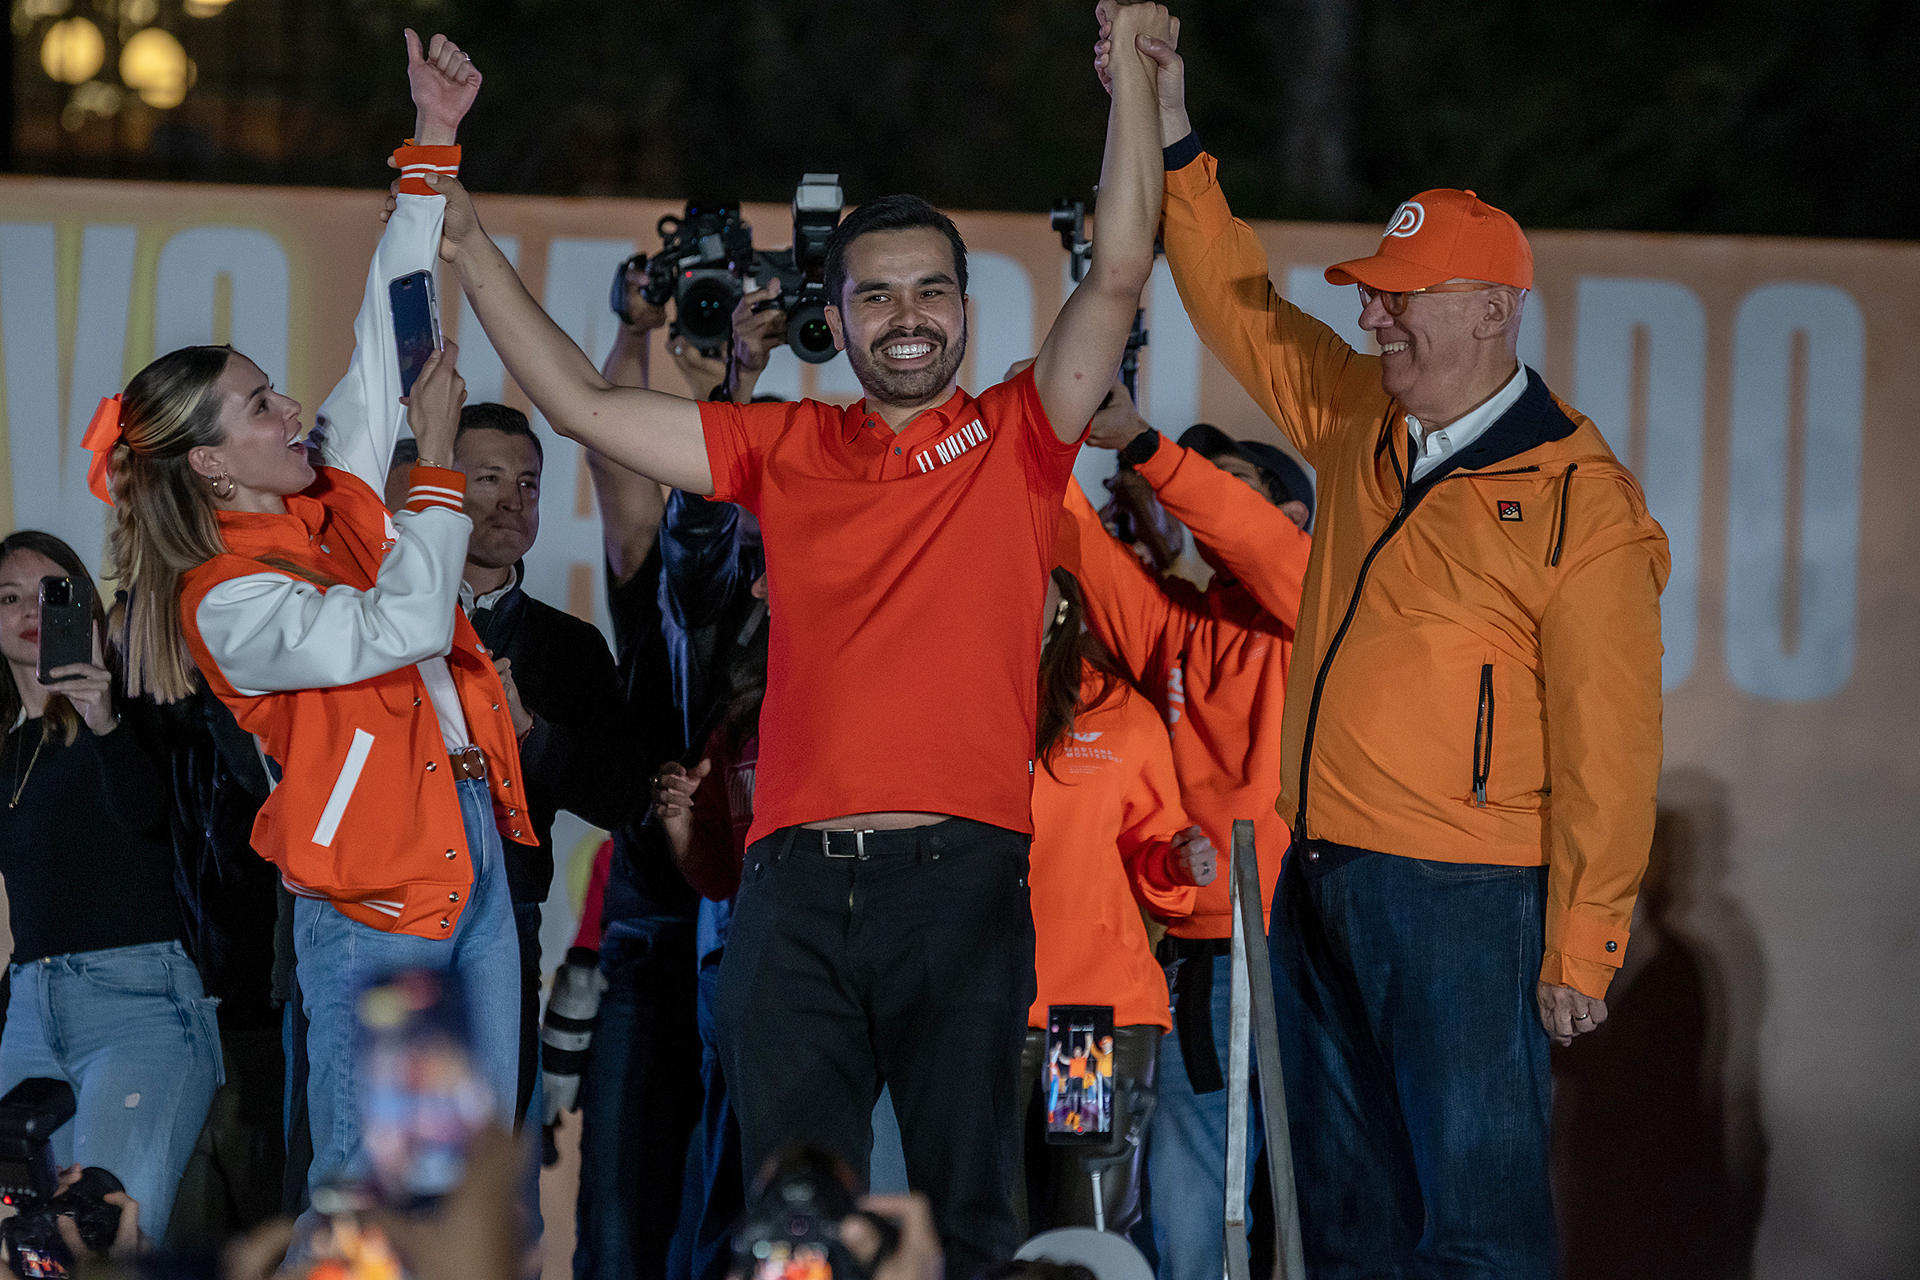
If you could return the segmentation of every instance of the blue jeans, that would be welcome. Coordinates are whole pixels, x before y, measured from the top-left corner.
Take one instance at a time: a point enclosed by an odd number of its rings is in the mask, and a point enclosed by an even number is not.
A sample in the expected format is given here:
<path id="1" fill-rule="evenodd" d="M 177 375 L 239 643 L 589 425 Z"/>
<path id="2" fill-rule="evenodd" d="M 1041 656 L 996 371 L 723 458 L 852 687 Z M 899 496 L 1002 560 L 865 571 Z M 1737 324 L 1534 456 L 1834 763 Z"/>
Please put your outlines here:
<path id="1" fill-rule="evenodd" d="M 1147 1130 L 1145 1155 L 1152 1242 L 1159 1280 L 1218 1280 L 1224 1272 L 1224 1229 L 1228 1095 L 1225 1087 L 1197 1094 L 1187 1068 L 1178 1024 L 1160 1039 L 1157 1067 L 1157 1106 Z M 1223 1077 L 1227 1066 L 1231 1020 L 1231 957 L 1213 956 L 1210 1008 L 1213 1049 Z M 1250 1105 L 1246 1184 L 1250 1191 L 1261 1142 L 1261 1119 L 1256 1101 Z"/>
<path id="2" fill-rule="evenodd" d="M 0 1094 L 31 1077 L 65 1079 L 74 1089 L 77 1109 L 73 1121 L 56 1129 L 51 1142 L 57 1163 L 99 1166 L 116 1175 L 140 1206 L 140 1225 L 151 1238 L 163 1239 L 179 1184 L 223 1074 L 214 1000 L 205 997 L 200 977 L 177 941 L 54 956 L 11 966 L 11 993 L 0 1055 Z"/>
<path id="3" fill-rule="evenodd" d="M 1306 1260 L 1314 1277 L 1535 1277 L 1550 1280 L 1555 1271 L 1555 1235 L 1548 1179 L 1549 1043 L 1539 1023 L 1534 998 L 1543 951 L 1546 868 L 1447 863 L 1314 845 L 1287 854 L 1272 923 L 1272 963 Z"/>
<path id="4" fill-rule="evenodd" d="M 484 780 L 468 779 L 456 784 L 475 877 L 464 911 L 447 940 L 384 932 L 353 921 L 323 901 L 300 897 L 295 904 L 297 974 L 307 1021 L 308 1115 L 313 1147 L 308 1189 L 366 1175 L 355 1056 L 355 1006 L 359 993 L 369 984 L 403 970 L 424 969 L 459 978 L 467 1000 L 475 1072 L 492 1086 L 501 1123 L 511 1121 L 519 1069 L 520 964 L 517 939 L 490 797 Z M 302 1218 L 303 1229 L 314 1224 L 311 1207 Z"/>

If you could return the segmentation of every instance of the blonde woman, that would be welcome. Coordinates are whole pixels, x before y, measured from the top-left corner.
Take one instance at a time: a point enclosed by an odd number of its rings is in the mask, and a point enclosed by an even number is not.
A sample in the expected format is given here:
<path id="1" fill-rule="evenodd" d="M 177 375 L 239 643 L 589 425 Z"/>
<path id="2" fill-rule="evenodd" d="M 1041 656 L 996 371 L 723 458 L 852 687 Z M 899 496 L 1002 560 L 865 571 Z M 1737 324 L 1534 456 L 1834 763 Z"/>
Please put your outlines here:
<path id="1" fill-rule="evenodd" d="M 308 1103 L 314 1150 L 309 1187 L 364 1172 L 353 1046 L 353 1000 L 368 982 L 404 968 L 450 973 L 466 994 L 476 1063 L 506 1117 L 517 1076 L 518 962 L 499 837 L 530 843 L 514 732 L 494 664 L 456 604 L 471 523 L 463 513 L 464 476 L 449 466 L 463 391 L 452 344 L 430 359 L 403 403 L 388 303 L 388 282 L 434 265 L 444 204 L 422 177 L 457 169 L 456 127 L 475 97 L 481 77 L 454 44 L 437 35 L 426 51 L 408 31 L 408 74 L 417 116 L 415 139 L 395 154 L 404 178 L 367 278 L 351 367 L 318 412 L 326 428 L 322 467 L 309 465 L 300 407 L 245 355 L 223 347 L 190 347 L 159 358 L 136 376 L 95 433 L 117 508 L 112 553 L 129 588 L 128 686 L 163 700 L 181 697 L 201 678 L 259 743 L 277 783 L 253 827 L 253 847 L 276 865 L 296 899 L 295 942 L 310 1065 Z M 421 449 L 404 508 L 389 518 L 380 491 L 404 412 Z"/>

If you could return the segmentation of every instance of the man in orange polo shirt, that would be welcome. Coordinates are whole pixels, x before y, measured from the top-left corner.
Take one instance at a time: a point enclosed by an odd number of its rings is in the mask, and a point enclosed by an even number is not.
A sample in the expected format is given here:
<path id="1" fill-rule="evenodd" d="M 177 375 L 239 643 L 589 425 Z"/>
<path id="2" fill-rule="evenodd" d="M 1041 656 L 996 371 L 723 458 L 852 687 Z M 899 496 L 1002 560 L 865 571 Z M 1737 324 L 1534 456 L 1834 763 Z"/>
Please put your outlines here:
<path id="1" fill-rule="evenodd" d="M 721 1057 L 738 1112 L 747 1169 L 794 1142 L 812 1142 L 864 1170 L 872 1103 L 882 1083 L 891 1086 L 912 1183 L 932 1199 L 956 1278 L 1008 1256 L 1017 1243 L 1010 1188 L 1019 1058 L 1034 983 L 1027 872 L 1040 622 L 1062 497 L 1084 428 L 1112 381 L 1150 268 L 1161 186 L 1150 63 L 1139 53 L 1117 60 L 1109 137 L 1102 174 L 1101 253 L 1056 320 L 1031 371 L 972 397 L 956 386 L 966 335 L 964 246 L 949 220 L 915 197 L 887 197 L 852 211 L 827 252 L 828 322 L 867 394 L 859 404 L 702 405 L 662 393 L 610 385 L 532 299 L 451 181 L 445 244 L 476 314 L 513 376 L 556 429 L 629 468 L 676 487 L 741 503 L 760 517 L 773 598 L 754 825 L 717 998 Z M 1124 35 L 1174 35 L 1166 9 L 1145 3 L 1118 8 L 1110 19 Z"/>
<path id="2" fill-rule="evenodd" d="M 1637 483 L 1590 421 L 1556 398 L 1517 357 L 1519 326 L 1534 273 L 1530 246 L 1514 219 L 1465 190 L 1431 189 L 1398 206 L 1376 253 L 1328 268 L 1329 283 L 1358 285 L 1359 324 L 1378 340 L 1379 355 L 1363 354 L 1278 296 L 1256 233 L 1233 218 L 1186 115 L 1182 63 L 1171 44 L 1152 41 L 1167 178 L 1163 236 L 1172 273 L 1199 335 L 1316 470 L 1320 504 L 1283 724 L 1280 810 L 1295 835 L 1272 913 L 1274 975 L 1306 1259 L 1313 1274 L 1552 1277 L 1557 1265 L 1547 1172 L 1548 1050 L 1600 1025 L 1650 846 L 1661 745 L 1659 594 L 1669 569 L 1666 543 Z M 1139 50 L 1139 39 L 1116 31 L 1113 49 Z"/>

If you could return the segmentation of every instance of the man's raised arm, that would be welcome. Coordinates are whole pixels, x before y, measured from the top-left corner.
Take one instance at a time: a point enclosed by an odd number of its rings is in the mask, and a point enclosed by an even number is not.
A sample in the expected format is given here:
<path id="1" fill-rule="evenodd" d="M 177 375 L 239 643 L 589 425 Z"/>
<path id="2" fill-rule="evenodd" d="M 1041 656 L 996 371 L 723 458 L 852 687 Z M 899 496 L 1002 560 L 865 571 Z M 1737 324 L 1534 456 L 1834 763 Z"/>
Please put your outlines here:
<path id="1" fill-rule="evenodd" d="M 1102 0 L 1095 11 L 1103 28 L 1113 32 L 1112 92 L 1097 211 L 1097 242 L 1090 269 L 1066 303 L 1037 354 L 1034 376 L 1041 403 L 1058 438 L 1076 441 L 1108 392 L 1152 268 L 1154 234 L 1159 219 L 1163 180 L 1155 82 L 1156 64 L 1137 44 L 1143 40 L 1172 45 L 1179 27 L 1163 5 Z"/>
<path id="2" fill-rule="evenodd" d="M 529 294 L 513 268 L 480 225 L 470 196 L 457 180 L 435 176 L 428 183 L 447 199 L 441 255 L 459 267 L 462 283 L 475 314 L 512 377 L 558 432 L 634 471 L 671 486 L 710 496 L 715 491 L 697 403 L 660 392 L 612 385 Z"/>

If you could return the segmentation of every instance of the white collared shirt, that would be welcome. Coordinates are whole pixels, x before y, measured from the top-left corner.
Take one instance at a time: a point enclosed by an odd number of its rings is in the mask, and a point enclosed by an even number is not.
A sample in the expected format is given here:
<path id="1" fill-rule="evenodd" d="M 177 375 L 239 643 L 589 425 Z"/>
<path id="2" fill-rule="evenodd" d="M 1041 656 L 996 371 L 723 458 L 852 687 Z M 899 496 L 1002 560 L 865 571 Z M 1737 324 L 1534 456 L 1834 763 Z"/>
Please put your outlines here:
<path id="1" fill-rule="evenodd" d="M 472 588 L 463 577 L 459 590 L 460 604 L 470 617 L 479 610 L 494 608 L 504 596 L 518 585 L 520 577 L 519 565 L 510 567 L 508 578 L 499 588 L 480 596 L 475 595 Z"/>
<path id="2" fill-rule="evenodd" d="M 1526 368 L 1521 364 L 1515 374 L 1492 396 L 1480 405 L 1446 426 L 1428 430 L 1411 414 L 1405 415 L 1406 427 L 1420 446 L 1413 463 L 1410 481 L 1421 479 L 1449 457 L 1468 446 L 1480 436 L 1520 398 L 1526 387 Z"/>

